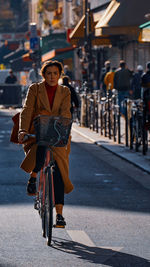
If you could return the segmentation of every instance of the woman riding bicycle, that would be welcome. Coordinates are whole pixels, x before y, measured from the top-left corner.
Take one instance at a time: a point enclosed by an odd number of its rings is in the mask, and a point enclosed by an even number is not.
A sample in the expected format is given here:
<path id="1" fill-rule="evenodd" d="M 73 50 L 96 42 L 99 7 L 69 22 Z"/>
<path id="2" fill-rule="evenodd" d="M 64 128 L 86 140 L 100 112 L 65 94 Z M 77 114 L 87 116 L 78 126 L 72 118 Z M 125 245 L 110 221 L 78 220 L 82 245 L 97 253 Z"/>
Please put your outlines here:
<path id="1" fill-rule="evenodd" d="M 71 104 L 70 97 L 70 90 L 66 86 L 62 86 L 58 85 L 58 81 L 62 73 L 63 69 L 62 64 L 57 61 L 48 61 L 43 64 L 41 69 L 41 73 L 43 78 L 43 82 L 33 84 L 29 87 L 23 108 L 20 116 L 19 129 L 19 133 L 18 137 L 19 143 L 23 145 L 26 156 L 21 165 L 22 169 L 30 174 L 30 176 L 27 187 L 27 194 L 32 196 L 36 194 L 36 180 L 37 174 L 41 169 L 43 167 L 46 153 L 46 147 L 37 145 L 33 139 L 23 144 L 24 136 L 28 133 L 34 133 L 33 120 L 36 116 L 40 114 L 44 115 L 57 116 L 62 116 L 67 118 L 71 118 L 70 108 Z M 69 178 L 69 164 L 70 142 L 70 138 L 66 147 L 53 147 L 53 155 L 55 160 L 54 183 L 55 202 L 56 212 L 56 225 L 65 226 L 65 221 L 62 215 L 64 202 L 64 193 L 69 193 L 73 190 L 73 186 Z"/>

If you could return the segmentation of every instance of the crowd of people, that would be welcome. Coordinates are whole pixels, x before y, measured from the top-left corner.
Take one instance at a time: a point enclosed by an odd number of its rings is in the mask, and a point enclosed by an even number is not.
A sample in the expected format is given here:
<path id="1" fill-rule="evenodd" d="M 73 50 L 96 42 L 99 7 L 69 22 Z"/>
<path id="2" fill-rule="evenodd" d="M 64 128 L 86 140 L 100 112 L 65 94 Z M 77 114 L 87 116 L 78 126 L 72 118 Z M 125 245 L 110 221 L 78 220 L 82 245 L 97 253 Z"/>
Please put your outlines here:
<path id="1" fill-rule="evenodd" d="M 118 103 L 120 107 L 121 111 L 122 114 L 123 112 L 121 103 L 125 98 L 125 97 L 133 99 L 138 99 L 143 98 L 143 94 L 145 89 L 150 88 L 150 62 L 147 62 L 146 66 L 146 70 L 144 73 L 144 69 L 142 65 L 138 65 L 136 71 L 136 72 L 131 71 L 127 66 L 125 61 L 124 60 L 120 60 L 119 68 L 111 67 L 111 63 L 108 59 L 105 63 L 101 73 L 101 83 L 100 87 L 103 95 L 106 96 L 106 92 L 109 90 L 116 89 L 118 92 Z"/>
<path id="2" fill-rule="evenodd" d="M 122 101 L 126 98 L 134 99 L 138 99 L 143 98 L 143 93 L 145 89 L 143 88 L 150 88 L 150 62 L 147 62 L 145 71 L 143 65 L 138 65 L 135 72 L 129 69 L 126 64 L 125 60 L 120 60 L 119 67 L 111 66 L 111 62 L 109 60 L 105 61 L 105 62 L 100 74 L 100 88 L 102 96 L 106 96 L 106 93 L 111 91 L 112 89 L 116 89 L 118 93 L 118 105 L 119 103 L 121 113 L 123 113 L 123 105 L 121 105 Z M 71 112 L 73 116 L 73 109 L 79 107 L 79 100 L 77 96 L 75 88 L 73 88 L 71 84 L 72 82 L 72 75 L 67 65 L 65 65 L 63 71 L 62 85 L 66 86 L 70 89 L 71 95 Z M 40 74 L 36 64 L 34 62 L 28 75 L 28 85 L 35 83 L 40 82 L 44 79 Z M 6 79 L 4 83 L 16 83 L 18 78 L 13 74 L 13 70 L 10 70 L 9 75 Z"/>

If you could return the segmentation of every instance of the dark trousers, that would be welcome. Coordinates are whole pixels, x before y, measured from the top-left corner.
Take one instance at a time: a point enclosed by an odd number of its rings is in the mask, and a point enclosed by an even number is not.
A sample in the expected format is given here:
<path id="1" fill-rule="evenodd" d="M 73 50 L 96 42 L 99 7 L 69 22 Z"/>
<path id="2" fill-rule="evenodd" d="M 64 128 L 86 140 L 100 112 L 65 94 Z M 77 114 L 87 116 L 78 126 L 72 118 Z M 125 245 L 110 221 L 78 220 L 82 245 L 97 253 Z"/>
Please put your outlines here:
<path id="1" fill-rule="evenodd" d="M 54 188 L 55 200 L 55 204 L 60 204 L 64 205 L 64 185 L 61 174 L 56 161 L 55 160 L 55 165 L 53 174 Z M 46 147 L 44 146 L 39 146 L 37 147 L 36 158 L 36 165 L 33 171 L 34 172 L 36 173 L 39 172 L 44 165 L 46 154 Z"/>

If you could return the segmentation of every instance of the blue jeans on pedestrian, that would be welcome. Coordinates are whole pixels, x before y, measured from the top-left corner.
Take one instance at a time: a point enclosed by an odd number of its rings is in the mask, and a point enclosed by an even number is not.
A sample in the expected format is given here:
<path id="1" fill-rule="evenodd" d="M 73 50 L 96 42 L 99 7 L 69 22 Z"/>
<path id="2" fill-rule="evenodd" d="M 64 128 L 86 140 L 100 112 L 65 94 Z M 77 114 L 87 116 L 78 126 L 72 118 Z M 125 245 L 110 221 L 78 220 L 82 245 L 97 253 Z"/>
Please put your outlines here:
<path id="1" fill-rule="evenodd" d="M 125 108 L 122 101 L 126 98 L 129 98 L 129 92 L 127 91 L 118 91 L 118 103 L 120 107 L 120 110 L 121 114 L 125 115 Z"/>

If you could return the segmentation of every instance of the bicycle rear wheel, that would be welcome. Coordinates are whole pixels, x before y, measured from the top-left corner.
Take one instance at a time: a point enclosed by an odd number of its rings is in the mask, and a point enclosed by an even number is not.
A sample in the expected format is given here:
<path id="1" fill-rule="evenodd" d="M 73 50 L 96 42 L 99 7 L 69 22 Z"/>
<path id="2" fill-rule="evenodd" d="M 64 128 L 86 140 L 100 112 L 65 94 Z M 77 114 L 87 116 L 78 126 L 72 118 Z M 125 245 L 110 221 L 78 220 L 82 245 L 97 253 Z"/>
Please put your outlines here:
<path id="1" fill-rule="evenodd" d="M 48 166 L 45 180 L 46 178 L 45 185 L 45 230 L 47 241 L 47 245 L 50 246 L 51 244 L 52 236 L 53 218 L 53 194 L 52 183 L 51 170 Z"/>

